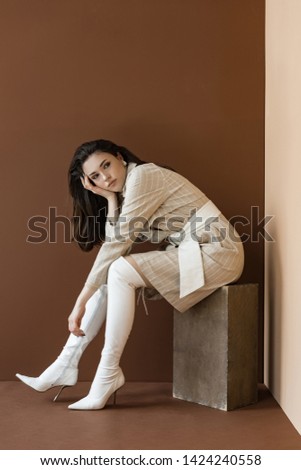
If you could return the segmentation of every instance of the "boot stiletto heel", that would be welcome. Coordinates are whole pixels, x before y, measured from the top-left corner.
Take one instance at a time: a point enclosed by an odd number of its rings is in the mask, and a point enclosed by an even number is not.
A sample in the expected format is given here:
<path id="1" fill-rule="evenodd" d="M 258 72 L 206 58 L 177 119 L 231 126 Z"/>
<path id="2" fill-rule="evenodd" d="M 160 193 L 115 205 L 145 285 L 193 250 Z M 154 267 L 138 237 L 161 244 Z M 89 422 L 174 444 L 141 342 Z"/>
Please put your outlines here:
<path id="1" fill-rule="evenodd" d="M 53 399 L 53 402 L 56 402 L 64 388 L 66 388 L 71 387 L 67 385 L 63 385 L 60 389 L 58 393 L 57 393 Z"/>

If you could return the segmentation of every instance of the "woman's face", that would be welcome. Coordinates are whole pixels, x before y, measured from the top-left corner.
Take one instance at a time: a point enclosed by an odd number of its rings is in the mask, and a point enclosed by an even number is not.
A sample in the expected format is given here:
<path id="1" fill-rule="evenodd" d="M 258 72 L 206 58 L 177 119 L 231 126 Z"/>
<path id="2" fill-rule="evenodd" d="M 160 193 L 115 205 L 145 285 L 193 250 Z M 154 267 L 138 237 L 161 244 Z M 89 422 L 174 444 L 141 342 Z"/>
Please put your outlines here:
<path id="1" fill-rule="evenodd" d="M 126 176 L 126 168 L 124 165 L 122 156 L 118 154 L 117 158 L 109 153 L 101 152 L 95 152 L 89 156 L 87 160 L 83 164 L 82 168 L 84 173 L 97 187 L 114 192 L 121 192 L 125 182 Z"/>

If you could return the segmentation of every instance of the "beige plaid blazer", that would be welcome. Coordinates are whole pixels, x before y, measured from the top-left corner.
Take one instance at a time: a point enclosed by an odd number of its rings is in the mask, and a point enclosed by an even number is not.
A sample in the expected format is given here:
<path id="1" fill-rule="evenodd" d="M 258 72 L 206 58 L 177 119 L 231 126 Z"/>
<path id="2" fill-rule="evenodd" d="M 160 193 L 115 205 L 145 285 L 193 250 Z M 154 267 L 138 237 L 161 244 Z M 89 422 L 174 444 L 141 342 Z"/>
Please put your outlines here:
<path id="1" fill-rule="evenodd" d="M 234 228 L 220 212 L 216 213 L 216 206 L 212 205 L 215 211 L 208 224 L 201 224 L 197 234 L 197 245 L 200 257 L 189 255 L 190 244 L 186 253 L 185 267 L 180 263 L 179 254 L 182 242 L 181 234 L 192 226 L 193 214 L 207 206 L 206 216 L 210 215 L 209 201 L 205 194 L 184 177 L 174 171 L 160 167 L 152 163 L 138 165 L 130 163 L 127 169 L 127 175 L 122 194 L 122 202 L 118 221 L 113 225 L 106 223 L 106 239 L 100 249 L 86 281 L 87 286 L 95 290 L 107 282 L 107 274 L 111 263 L 119 257 L 129 254 L 135 242 L 149 241 L 153 244 L 154 250 L 132 254 L 143 273 L 152 285 L 154 289 L 143 289 L 145 297 L 151 299 L 164 298 L 179 311 L 183 312 L 223 285 L 236 281 L 242 273 L 244 262 L 244 254 L 242 242 Z M 184 296 L 180 294 L 181 280 L 185 278 L 186 286 L 195 279 L 199 270 L 203 281 L 200 285 Z M 159 249 L 164 239 L 170 242 L 164 251 Z M 188 269 L 191 262 L 191 275 Z"/>

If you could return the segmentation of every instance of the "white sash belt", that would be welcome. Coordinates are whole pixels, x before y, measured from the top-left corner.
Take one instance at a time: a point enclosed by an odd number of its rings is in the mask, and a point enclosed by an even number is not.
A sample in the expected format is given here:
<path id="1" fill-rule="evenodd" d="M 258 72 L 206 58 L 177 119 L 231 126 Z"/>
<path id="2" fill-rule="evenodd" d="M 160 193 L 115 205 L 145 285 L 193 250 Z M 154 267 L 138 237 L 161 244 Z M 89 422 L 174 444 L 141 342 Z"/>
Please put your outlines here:
<path id="1" fill-rule="evenodd" d="M 217 221 L 217 217 L 221 214 L 220 210 L 215 206 L 213 202 L 209 200 L 206 204 L 197 211 L 193 215 L 185 225 L 182 231 L 171 234 L 168 238 L 172 244 L 178 245 L 178 257 L 180 277 L 180 298 L 184 297 L 205 285 L 203 262 L 201 249 L 196 235 L 199 235 L 202 229 L 210 230 L 210 223 Z"/>

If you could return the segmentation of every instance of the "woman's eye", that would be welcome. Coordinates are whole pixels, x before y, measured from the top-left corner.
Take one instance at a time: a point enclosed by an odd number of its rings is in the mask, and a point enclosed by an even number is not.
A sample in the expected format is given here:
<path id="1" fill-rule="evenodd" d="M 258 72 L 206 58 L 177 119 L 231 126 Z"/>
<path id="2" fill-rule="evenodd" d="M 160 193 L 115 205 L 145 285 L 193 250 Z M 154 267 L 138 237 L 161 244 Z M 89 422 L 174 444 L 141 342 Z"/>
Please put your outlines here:
<path id="1" fill-rule="evenodd" d="M 106 162 L 103 166 L 104 170 L 105 169 L 109 168 L 110 164 L 110 162 Z"/>
<path id="2" fill-rule="evenodd" d="M 98 178 L 98 174 L 94 175 L 93 175 L 91 179 L 94 180 Z"/>

